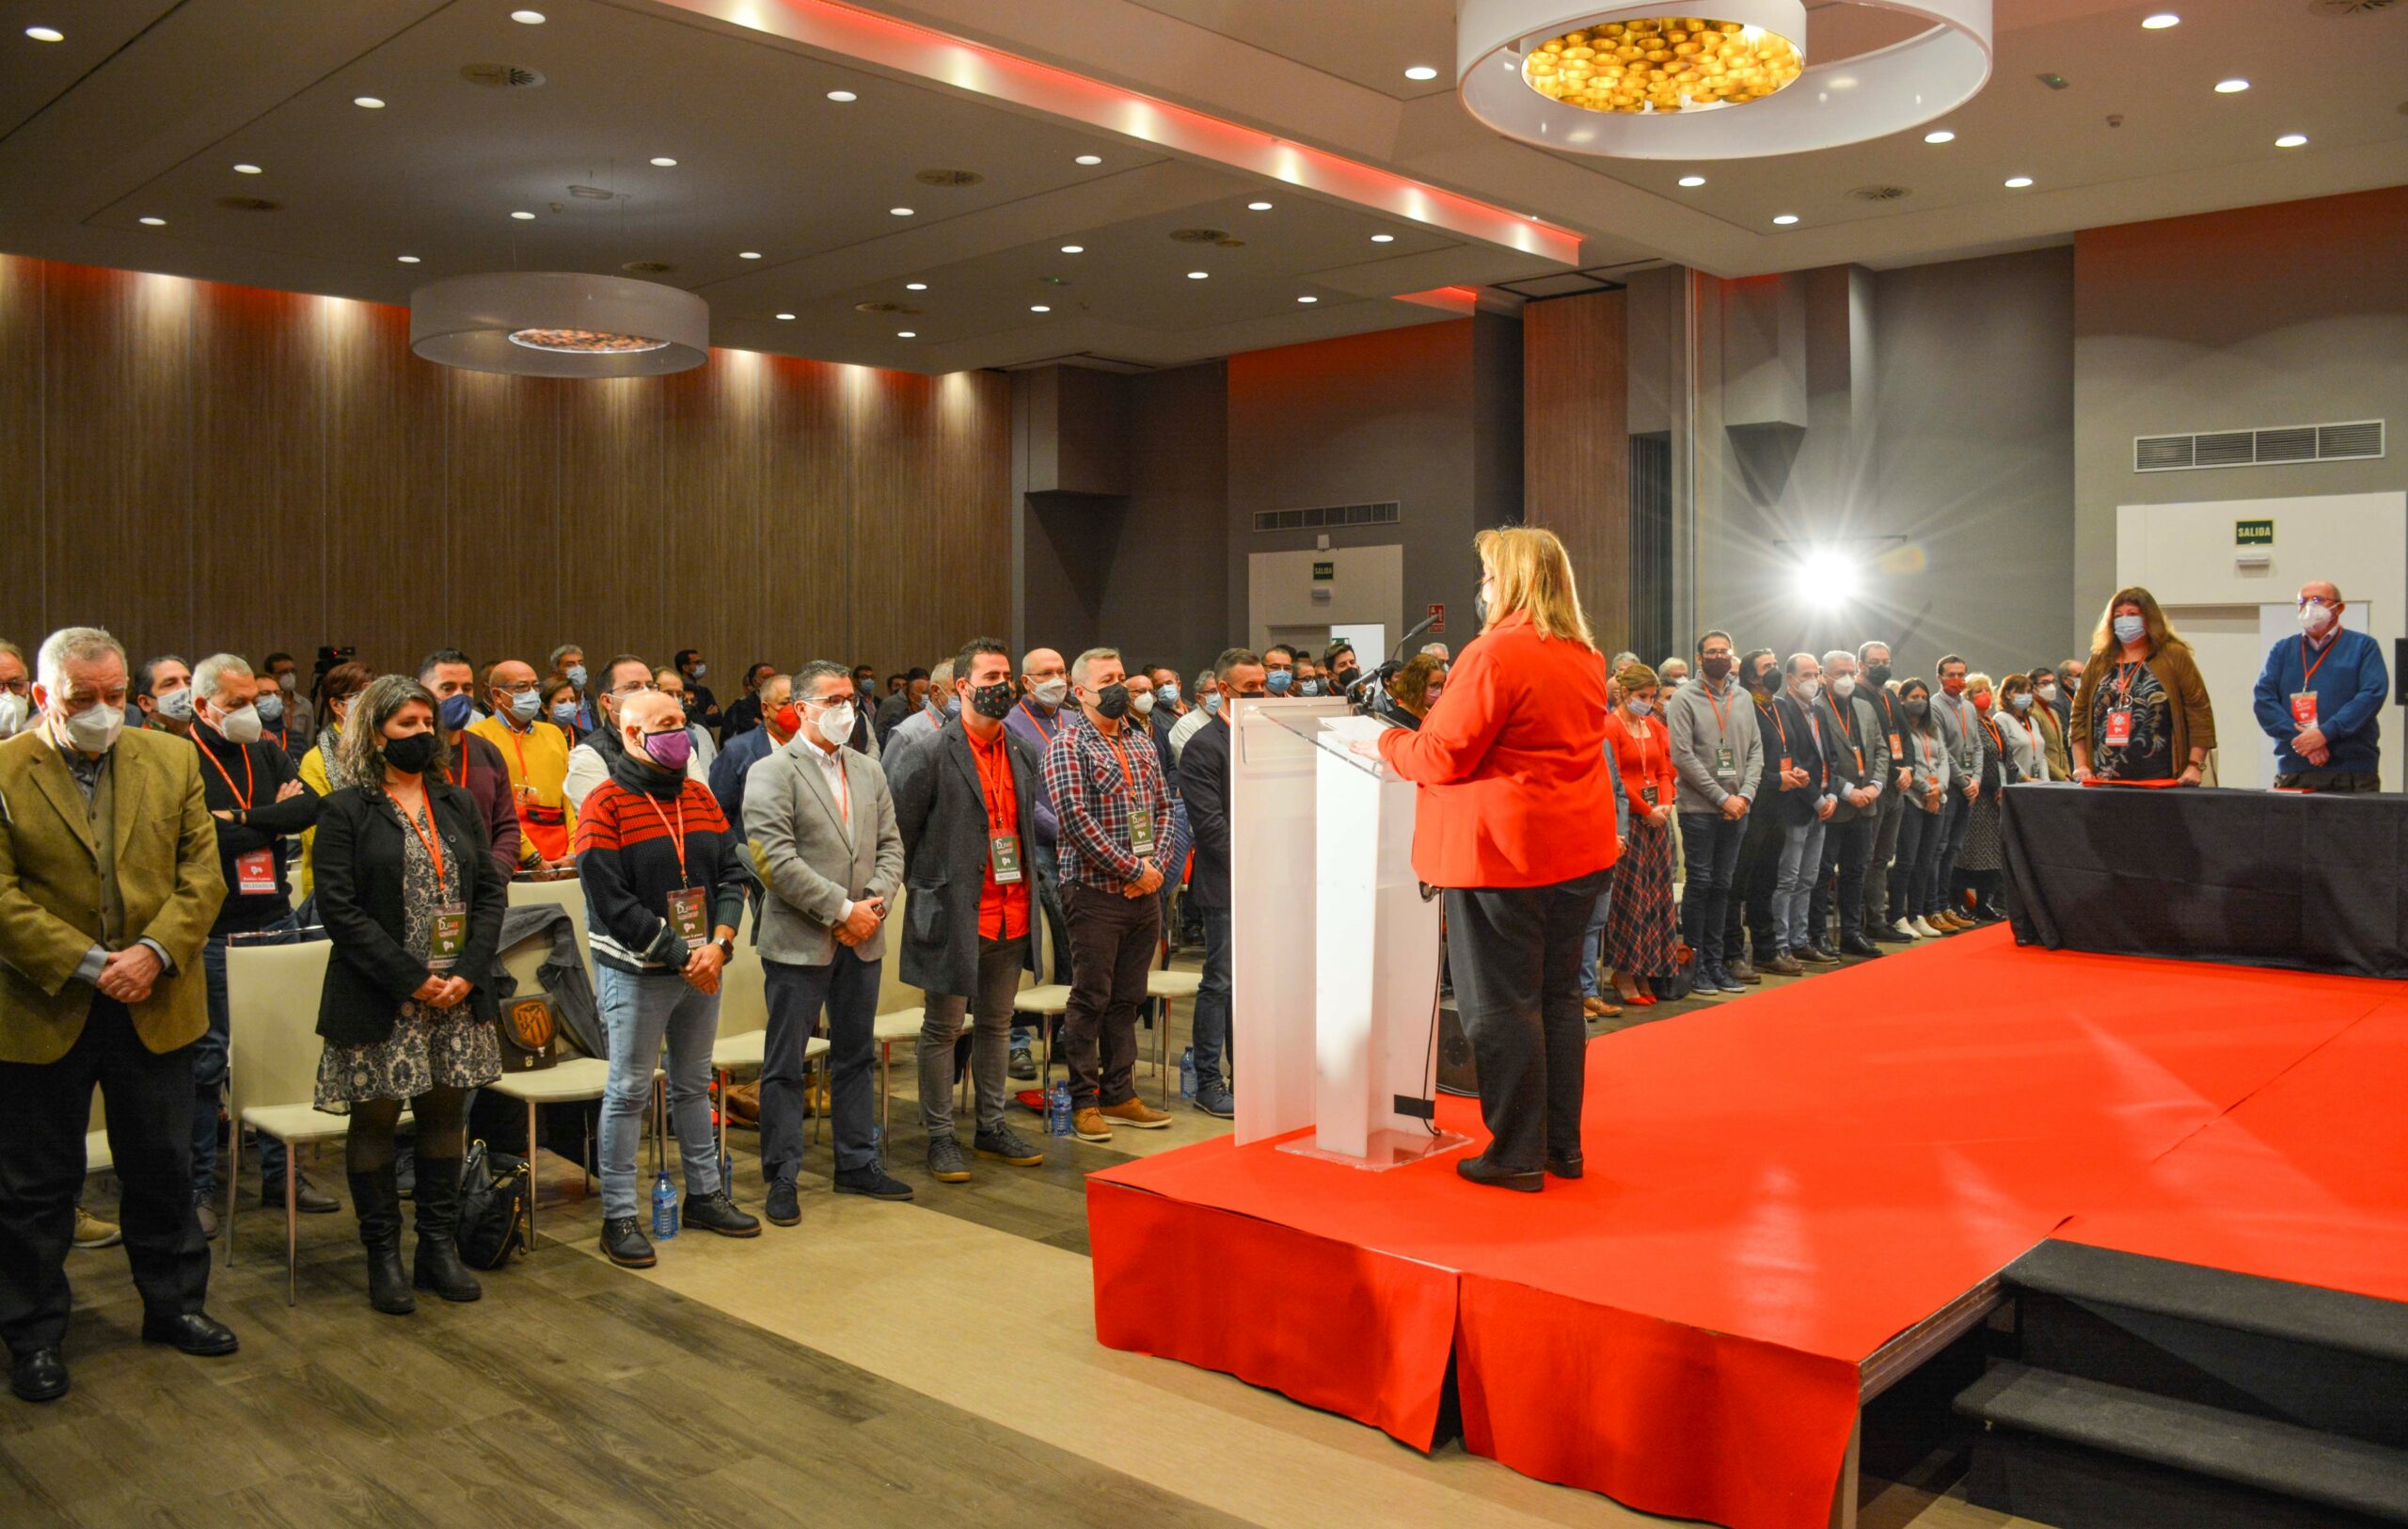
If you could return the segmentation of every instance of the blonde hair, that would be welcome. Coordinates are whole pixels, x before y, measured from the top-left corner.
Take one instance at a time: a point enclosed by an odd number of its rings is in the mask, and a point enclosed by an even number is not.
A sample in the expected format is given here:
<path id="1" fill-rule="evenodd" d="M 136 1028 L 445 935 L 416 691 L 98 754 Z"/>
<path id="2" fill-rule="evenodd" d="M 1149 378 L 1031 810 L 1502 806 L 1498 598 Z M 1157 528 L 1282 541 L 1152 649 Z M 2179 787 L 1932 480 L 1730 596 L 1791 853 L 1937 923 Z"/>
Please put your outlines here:
<path id="1" fill-rule="evenodd" d="M 1494 588 L 1486 631 L 1510 614 L 1523 613 L 1542 637 L 1569 640 L 1592 649 L 1596 647 L 1577 597 L 1573 573 L 1563 545 L 1553 534 L 1541 528 L 1522 526 L 1481 530 L 1474 544 Z"/>

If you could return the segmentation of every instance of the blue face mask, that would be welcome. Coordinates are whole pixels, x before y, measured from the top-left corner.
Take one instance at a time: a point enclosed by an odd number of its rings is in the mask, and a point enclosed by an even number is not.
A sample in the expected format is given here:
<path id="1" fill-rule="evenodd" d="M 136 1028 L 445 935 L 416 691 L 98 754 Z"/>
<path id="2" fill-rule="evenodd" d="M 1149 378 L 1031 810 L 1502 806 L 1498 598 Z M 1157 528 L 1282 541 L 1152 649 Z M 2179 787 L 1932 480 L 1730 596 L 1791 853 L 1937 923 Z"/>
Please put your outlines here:
<path id="1" fill-rule="evenodd" d="M 542 704 L 540 693 L 533 691 L 510 693 L 509 699 L 510 709 L 516 720 L 523 724 L 532 722 L 541 711 Z"/>
<path id="2" fill-rule="evenodd" d="M 438 714 L 442 727 L 449 731 L 458 731 L 467 725 L 473 709 L 472 696 L 463 691 L 444 698 L 439 702 Z"/>
<path id="3" fill-rule="evenodd" d="M 1202 703 L 1207 714 L 1216 715 L 1222 710 L 1222 695 L 1216 692 L 1205 695 Z"/>
<path id="4" fill-rule="evenodd" d="M 1305 696 L 1319 696 L 1323 690 L 1322 682 L 1318 679 L 1307 679 L 1297 687 L 1298 693 Z"/>
<path id="5" fill-rule="evenodd" d="M 1174 706 L 1179 702 L 1180 695 L 1180 688 L 1176 682 L 1164 682 L 1157 687 L 1156 693 L 1162 703 Z"/>
<path id="6" fill-rule="evenodd" d="M 2146 634 L 2146 620 L 2138 615 L 2119 615 L 2113 618 L 2112 630 L 2119 642 L 2130 644 L 2141 640 Z"/>
<path id="7" fill-rule="evenodd" d="M 1644 717 L 1651 714 L 1655 710 L 1654 703 L 1643 699 L 1635 699 L 1630 704 L 1630 710 L 1637 716 Z"/>
<path id="8" fill-rule="evenodd" d="M 1289 671 L 1272 671 L 1266 677 L 1266 690 L 1270 694 L 1278 695 L 1286 693 L 1292 684 L 1292 674 Z"/>
<path id="9" fill-rule="evenodd" d="M 258 694 L 255 703 L 261 722 L 264 725 L 272 726 L 281 722 L 284 712 L 283 701 L 279 693 L 273 690 L 262 689 Z"/>
<path id="10" fill-rule="evenodd" d="M 570 666 L 564 671 L 564 675 L 575 688 L 582 692 L 586 685 L 588 676 L 586 666 L 580 662 Z"/>
<path id="11" fill-rule="evenodd" d="M 551 709 L 550 717 L 555 725 L 564 727 L 572 726 L 577 723 L 578 708 L 575 702 L 564 700 L 555 704 Z"/>

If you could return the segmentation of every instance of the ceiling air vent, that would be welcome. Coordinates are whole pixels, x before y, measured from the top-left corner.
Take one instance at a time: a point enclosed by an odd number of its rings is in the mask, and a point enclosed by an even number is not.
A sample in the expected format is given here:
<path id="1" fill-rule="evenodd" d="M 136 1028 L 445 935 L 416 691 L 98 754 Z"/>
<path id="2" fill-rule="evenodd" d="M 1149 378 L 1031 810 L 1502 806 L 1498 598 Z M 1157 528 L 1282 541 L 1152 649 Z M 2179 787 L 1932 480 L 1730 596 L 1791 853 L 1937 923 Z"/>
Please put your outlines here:
<path id="1" fill-rule="evenodd" d="M 261 213 L 274 212 L 281 209 L 282 203 L 275 200 L 254 197 L 237 196 L 227 196 L 216 199 L 215 205 L 228 210 Z"/>
<path id="2" fill-rule="evenodd" d="M 1846 194 L 1850 198 L 1861 201 L 1877 203 L 1893 201 L 1906 199 L 1913 195 L 1910 188 L 1893 184 L 1874 184 L 1853 188 Z"/>
<path id="3" fill-rule="evenodd" d="M 615 194 L 610 190 L 585 184 L 569 184 L 566 189 L 573 198 L 593 200 L 614 200 Z"/>
<path id="4" fill-rule="evenodd" d="M 2392 8 L 2400 0 L 2310 0 L 2307 8 L 2316 15 L 2332 18 L 2343 18 L 2372 13 Z"/>
<path id="5" fill-rule="evenodd" d="M 676 268 L 673 263 L 657 260 L 639 260 L 623 263 L 621 269 L 630 274 L 641 276 L 653 276 L 670 273 Z"/>
<path id="6" fill-rule="evenodd" d="M 917 172 L 913 178 L 920 183 L 943 187 L 964 187 L 981 183 L 985 178 L 980 172 L 963 169 L 929 168 Z"/>
<path id="7" fill-rule="evenodd" d="M 1400 507 L 1398 501 L 1256 512 L 1252 517 L 1253 530 L 1259 533 L 1307 529 L 1393 524 L 1398 523 Z"/>
<path id="8" fill-rule="evenodd" d="M 895 314 L 917 315 L 925 311 L 919 307 L 892 301 L 879 300 L 863 302 L 854 305 L 857 311 L 871 314 Z"/>
<path id="9" fill-rule="evenodd" d="M 2380 458 L 2385 454 L 2384 421 L 2362 421 L 2324 424 L 2134 438 L 2133 471 L 2144 472 Z"/>
<path id="10" fill-rule="evenodd" d="M 1219 244 L 1232 237 L 1228 231 L 1199 228 L 1189 228 L 1173 231 L 1168 236 L 1172 241 L 1189 244 Z"/>
<path id="11" fill-rule="evenodd" d="M 522 88 L 539 87 L 546 83 L 546 76 L 536 71 L 519 66 L 496 63 L 473 63 L 462 66 L 460 72 L 462 78 L 471 84 L 491 88 Z"/>

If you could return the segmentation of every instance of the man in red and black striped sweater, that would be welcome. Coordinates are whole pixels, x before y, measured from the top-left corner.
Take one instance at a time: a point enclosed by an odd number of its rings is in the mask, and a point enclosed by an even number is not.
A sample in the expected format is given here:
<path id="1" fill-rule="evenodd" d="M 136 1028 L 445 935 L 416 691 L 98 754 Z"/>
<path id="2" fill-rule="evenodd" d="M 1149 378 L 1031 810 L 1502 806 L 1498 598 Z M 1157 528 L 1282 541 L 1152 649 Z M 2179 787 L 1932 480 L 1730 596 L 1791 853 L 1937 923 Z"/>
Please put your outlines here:
<path id="1" fill-rule="evenodd" d="M 708 1096 L 721 980 L 753 879 L 741 847 L 706 785 L 684 773 L 692 740 L 678 704 L 653 691 L 623 699 L 614 721 L 623 748 L 611 755 L 610 777 L 589 794 L 580 809 L 575 846 L 596 968 L 598 1007 L 611 1050 L 599 1141 L 605 1219 L 600 1240 L 607 1256 L 623 1266 L 651 1266 L 657 1256 L 639 1221 L 635 1162 L 640 1125 L 665 1038 L 671 1119 L 686 1169 L 683 1225 L 732 1236 L 758 1236 L 760 1221 L 737 1208 L 720 1176 Z"/>

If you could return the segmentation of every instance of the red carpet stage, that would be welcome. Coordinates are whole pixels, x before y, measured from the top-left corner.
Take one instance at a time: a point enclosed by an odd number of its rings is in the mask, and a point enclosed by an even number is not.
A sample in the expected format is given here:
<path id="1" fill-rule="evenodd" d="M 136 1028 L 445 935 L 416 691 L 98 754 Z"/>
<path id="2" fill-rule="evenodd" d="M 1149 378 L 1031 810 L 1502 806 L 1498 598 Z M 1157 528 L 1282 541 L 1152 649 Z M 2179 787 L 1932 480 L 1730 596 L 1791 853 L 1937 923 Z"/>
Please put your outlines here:
<path id="1" fill-rule="evenodd" d="M 2408 1300 L 2408 1149 L 2394 1127 L 2408 1081 L 2408 993 L 2383 980 L 2018 948 L 2000 927 L 1602 1039 L 1590 1047 L 1585 1180 L 1526 1197 L 1464 1184 L 1449 1157 L 1378 1175 L 1226 1139 L 1142 1160 L 1088 1181 L 1100 1341 L 1227 1372 L 1429 1448 L 1452 1360 L 1466 1446 L 1532 1476 L 1601 1491 L 1639 1509 L 1754 1529 L 1819 1529 L 1828 1522 L 1861 1395 L 1914 1357 L 1916 1337 L 1970 1310 L 2008 1263 L 2054 1233 L 2110 1246 Z M 1480 1136 L 1471 1101 L 1442 1100 L 1444 1125 Z"/>

